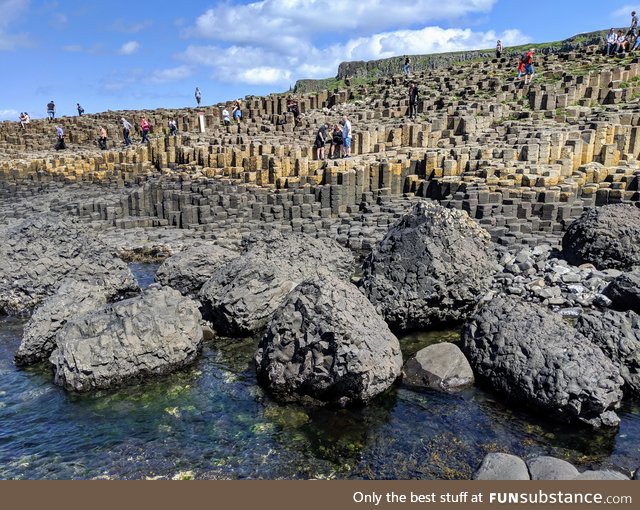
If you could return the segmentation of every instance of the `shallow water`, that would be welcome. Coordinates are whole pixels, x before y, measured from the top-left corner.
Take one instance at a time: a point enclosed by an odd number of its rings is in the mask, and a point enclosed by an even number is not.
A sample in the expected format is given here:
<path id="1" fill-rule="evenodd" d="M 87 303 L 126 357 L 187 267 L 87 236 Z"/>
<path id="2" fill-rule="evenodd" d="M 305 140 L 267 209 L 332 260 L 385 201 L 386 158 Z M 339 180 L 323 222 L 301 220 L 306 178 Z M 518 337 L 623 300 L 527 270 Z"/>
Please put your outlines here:
<path id="1" fill-rule="evenodd" d="M 0 318 L 0 478 L 132 478 L 188 476 L 199 478 L 468 478 L 487 452 L 502 451 L 527 457 L 542 454 L 558 455 L 581 467 L 609 467 L 628 472 L 640 465 L 640 405 L 627 405 L 620 413 L 622 425 L 615 433 L 592 432 L 549 423 L 523 411 L 510 411 L 490 394 L 476 387 L 458 395 L 445 395 L 429 391 L 417 392 L 396 386 L 366 408 L 350 410 L 318 409 L 277 405 L 257 386 L 252 360 L 257 340 L 220 340 L 206 345 L 202 356 L 192 368 L 143 385 L 82 396 L 71 395 L 56 387 L 46 364 L 30 370 L 17 370 L 12 359 L 20 341 L 23 323 L 15 319 Z M 402 341 L 404 351 L 413 352 L 428 344 L 455 339 L 456 332 L 414 334 Z"/>

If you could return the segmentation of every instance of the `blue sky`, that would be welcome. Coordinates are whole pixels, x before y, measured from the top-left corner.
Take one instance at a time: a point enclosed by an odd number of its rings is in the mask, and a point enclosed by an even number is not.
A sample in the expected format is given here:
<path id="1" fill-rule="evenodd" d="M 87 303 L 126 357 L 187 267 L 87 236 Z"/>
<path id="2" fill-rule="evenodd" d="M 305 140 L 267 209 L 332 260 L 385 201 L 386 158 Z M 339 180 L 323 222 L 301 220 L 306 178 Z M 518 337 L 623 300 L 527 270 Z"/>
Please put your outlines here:
<path id="1" fill-rule="evenodd" d="M 205 105 L 248 95 L 285 91 L 299 78 L 322 78 L 335 75 L 340 61 L 373 59 L 399 55 L 493 47 L 499 37 L 506 45 L 562 39 L 578 33 L 628 24 L 631 10 L 640 10 L 640 2 L 541 0 L 526 2 L 511 0 L 368 0 L 344 0 L 182 1 L 112 0 L 105 2 L 74 1 L 0 0 L 0 62 L 4 71 L 0 96 L 0 119 L 15 119 L 19 112 L 27 111 L 35 118 L 45 116 L 45 104 L 54 99 L 60 115 L 73 115 L 77 101 L 89 112 L 121 109 L 193 106 L 194 87 L 200 87 Z"/>

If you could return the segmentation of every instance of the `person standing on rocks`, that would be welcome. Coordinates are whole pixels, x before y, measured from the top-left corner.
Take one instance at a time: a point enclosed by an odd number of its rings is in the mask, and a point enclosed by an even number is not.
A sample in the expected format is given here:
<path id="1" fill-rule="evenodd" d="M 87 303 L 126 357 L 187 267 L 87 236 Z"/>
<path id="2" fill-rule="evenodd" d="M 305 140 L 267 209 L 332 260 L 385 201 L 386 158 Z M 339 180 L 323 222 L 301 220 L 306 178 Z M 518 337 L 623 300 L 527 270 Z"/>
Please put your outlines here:
<path id="1" fill-rule="evenodd" d="M 54 100 L 53 102 L 53 100 L 47 104 L 47 110 L 48 120 L 51 122 L 55 117 L 55 110 L 56 112 Z"/>
<path id="2" fill-rule="evenodd" d="M 406 56 L 405 61 L 403 67 L 403 72 L 405 75 L 409 75 L 411 72 L 411 61 L 410 57 Z"/>
<path id="3" fill-rule="evenodd" d="M 64 140 L 64 132 L 61 126 L 57 125 L 59 126 L 56 126 L 56 132 L 57 142 L 55 146 L 56 151 L 57 150 L 62 150 L 66 149 L 66 146 Z"/>
<path id="4" fill-rule="evenodd" d="M 629 47 L 630 51 L 632 51 L 636 43 L 638 36 L 638 17 L 636 11 L 632 11 L 631 16 L 631 24 L 630 29 L 628 34 L 629 42 Z"/>
<path id="5" fill-rule="evenodd" d="M 351 123 L 346 114 L 343 117 L 343 158 L 349 158 L 351 154 L 352 136 L 352 128 Z"/>
<path id="6" fill-rule="evenodd" d="M 328 124 L 322 124 L 317 133 L 314 145 L 317 150 L 317 156 L 318 160 L 325 160 L 325 145 L 327 138 L 327 134 Z"/>
<path id="7" fill-rule="evenodd" d="M 343 133 L 341 128 L 339 124 L 335 124 L 333 129 L 332 136 L 332 143 L 330 147 L 329 157 L 331 160 L 332 156 L 335 159 L 339 158 L 341 153 L 343 142 Z"/>
<path id="8" fill-rule="evenodd" d="M 502 54 L 504 49 L 501 40 L 499 40 L 497 41 L 496 52 L 496 58 L 499 59 L 501 58 Z"/>
<path id="9" fill-rule="evenodd" d="M 123 137 L 125 145 L 126 146 L 130 146 L 132 143 L 130 139 L 130 132 L 132 128 L 132 126 L 125 118 L 121 118 L 122 125 L 123 131 Z"/>
<path id="10" fill-rule="evenodd" d="M 232 112 L 234 120 L 239 124 L 241 123 L 242 115 L 241 104 L 239 100 L 234 102 L 234 106 Z"/>
<path id="11" fill-rule="evenodd" d="M 107 148 L 107 132 L 105 128 L 104 127 L 100 127 L 99 132 L 99 137 L 98 141 L 100 149 L 102 150 L 106 150 Z"/>
<path id="12" fill-rule="evenodd" d="M 408 91 L 409 97 L 409 117 L 414 119 L 417 118 L 418 110 L 418 105 L 419 91 L 418 87 L 416 83 L 412 81 L 410 84 Z"/>
<path id="13" fill-rule="evenodd" d="M 168 126 L 170 131 L 170 136 L 176 136 L 178 128 L 177 127 L 177 123 L 174 118 L 168 122 Z"/>
<path id="14" fill-rule="evenodd" d="M 535 48 L 531 48 L 524 56 L 523 60 L 524 64 L 525 74 L 524 84 L 527 85 L 531 84 L 533 77 L 535 73 L 533 62 L 535 52 Z"/>
<path id="15" fill-rule="evenodd" d="M 225 126 L 229 126 L 231 124 L 230 115 L 229 111 L 228 110 L 225 105 L 222 112 L 223 122 Z"/>
<path id="16" fill-rule="evenodd" d="M 195 93 L 195 97 L 197 104 L 197 106 L 200 106 L 201 102 L 201 93 L 199 88 L 197 87 L 196 86 Z"/>
<path id="17" fill-rule="evenodd" d="M 149 122 L 146 118 L 147 117 L 143 117 L 140 122 L 140 127 L 142 134 L 142 138 L 141 143 L 149 142 L 148 134 L 149 134 L 151 128 L 151 124 Z"/>
<path id="18" fill-rule="evenodd" d="M 77 103 L 77 107 L 78 115 L 79 116 L 81 117 L 84 113 L 85 110 L 84 109 L 79 103 Z"/>

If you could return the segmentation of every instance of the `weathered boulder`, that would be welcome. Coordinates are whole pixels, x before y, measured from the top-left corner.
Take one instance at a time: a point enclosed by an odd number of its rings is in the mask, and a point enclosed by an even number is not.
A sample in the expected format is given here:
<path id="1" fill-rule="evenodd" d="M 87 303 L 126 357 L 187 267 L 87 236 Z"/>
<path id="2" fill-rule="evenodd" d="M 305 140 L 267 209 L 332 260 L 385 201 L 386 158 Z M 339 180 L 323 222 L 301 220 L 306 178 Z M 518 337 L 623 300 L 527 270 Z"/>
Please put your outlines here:
<path id="1" fill-rule="evenodd" d="M 242 255 L 218 269 L 210 280 L 202 287 L 199 298 L 203 305 L 203 316 L 211 321 L 217 331 L 232 336 L 248 336 L 262 330 L 267 324 L 272 314 L 294 287 L 306 279 L 321 275 L 334 275 L 346 280 L 350 278 L 354 268 L 353 254 L 334 241 L 317 239 L 302 235 L 283 235 L 277 232 L 254 236 Z"/>
<path id="2" fill-rule="evenodd" d="M 401 373 L 402 360 L 399 342 L 373 307 L 356 287 L 337 278 L 320 276 L 303 282 L 294 289 L 274 314 L 256 354 L 256 364 L 259 381 L 280 401 L 308 400 L 340 404 L 365 403 L 388 388 Z"/>
<path id="3" fill-rule="evenodd" d="M 607 357 L 617 366 L 624 381 L 626 391 L 640 395 L 640 316 L 634 312 L 619 312 L 607 310 L 602 313 L 593 311 L 581 315 L 576 323 L 577 330 L 589 340 L 600 348 Z"/>
<path id="4" fill-rule="evenodd" d="M 475 308 L 479 300 L 490 287 L 496 264 L 489 234 L 464 212 L 444 208 L 434 203 L 423 201 L 418 203 L 390 229 L 381 242 L 376 245 L 364 264 L 362 284 L 363 291 L 392 329 L 400 331 L 423 328 L 433 325 L 464 320 Z"/>
<path id="5" fill-rule="evenodd" d="M 410 386 L 424 387 L 447 392 L 457 391 L 474 384 L 474 375 L 470 365 L 462 352 L 456 345 L 449 343 L 439 343 L 422 349 L 406 362 L 403 371 L 403 383 Z"/>
<path id="6" fill-rule="evenodd" d="M 56 348 L 49 359 L 55 368 L 55 382 L 67 390 L 82 392 L 119 386 L 131 381 L 171 372 L 194 361 L 201 350 L 202 338 L 201 317 L 197 304 L 173 289 L 150 288 L 138 297 L 119 302 L 69 320 L 56 336 Z"/>
<path id="7" fill-rule="evenodd" d="M 108 295 L 106 289 L 95 282 L 68 280 L 61 284 L 56 293 L 46 299 L 35 311 L 29 321 L 25 326 L 22 340 L 15 357 L 16 365 L 23 366 L 47 360 L 55 347 L 56 334 L 71 319 L 92 311 L 105 305 L 113 296 Z"/>
<path id="8" fill-rule="evenodd" d="M 599 270 L 610 269 L 629 271 L 635 266 L 640 265 L 640 208 L 633 206 L 620 204 L 592 208 L 584 212 L 582 216 L 571 224 L 563 239 L 563 254 L 566 260 L 572 264 L 579 265 L 586 263 L 593 263 Z"/>
<path id="9" fill-rule="evenodd" d="M 596 471 L 586 471 L 577 476 L 574 480 L 629 480 L 629 477 L 623 474 L 616 471 L 608 470 L 598 470 Z"/>
<path id="10" fill-rule="evenodd" d="M 62 281 L 69 278 L 79 280 L 93 279 L 99 282 L 110 295 L 126 295 L 139 290 L 137 283 L 127 265 L 113 254 L 110 248 L 91 236 L 87 226 L 76 220 L 45 213 L 7 228 L 0 228 L 0 311 L 8 314 L 27 315 L 38 305 L 54 293 Z"/>
<path id="11" fill-rule="evenodd" d="M 573 465 L 566 461 L 553 457 L 545 456 L 541 456 L 529 460 L 527 463 L 532 480 L 571 480 L 576 478 L 580 473 Z"/>
<path id="12" fill-rule="evenodd" d="M 238 255 L 230 250 L 213 244 L 205 244 L 189 248 L 166 259 L 156 272 L 156 281 L 165 286 L 169 286 L 176 289 L 186 296 L 197 296 L 201 288 L 213 275 L 215 271 Z"/>
<path id="13" fill-rule="evenodd" d="M 518 403 L 543 410 L 551 417 L 564 421 L 578 421 L 595 427 L 616 425 L 620 422 L 615 412 L 621 401 L 623 380 L 618 369 L 603 353 L 601 349 L 590 342 L 573 327 L 565 323 L 560 315 L 553 313 L 543 306 L 524 302 L 508 297 L 499 296 L 484 306 L 464 327 L 462 337 L 463 349 L 477 376 L 488 384 L 495 391 Z"/>
<path id="14" fill-rule="evenodd" d="M 520 458 L 513 455 L 501 453 L 490 453 L 485 456 L 481 465 L 472 477 L 475 480 L 530 480 L 530 476 L 525 462 Z"/>
<path id="15" fill-rule="evenodd" d="M 601 293 L 611 300 L 611 307 L 617 310 L 624 311 L 630 310 L 640 314 L 640 270 L 636 270 L 628 273 L 624 273 L 615 279 Z"/>

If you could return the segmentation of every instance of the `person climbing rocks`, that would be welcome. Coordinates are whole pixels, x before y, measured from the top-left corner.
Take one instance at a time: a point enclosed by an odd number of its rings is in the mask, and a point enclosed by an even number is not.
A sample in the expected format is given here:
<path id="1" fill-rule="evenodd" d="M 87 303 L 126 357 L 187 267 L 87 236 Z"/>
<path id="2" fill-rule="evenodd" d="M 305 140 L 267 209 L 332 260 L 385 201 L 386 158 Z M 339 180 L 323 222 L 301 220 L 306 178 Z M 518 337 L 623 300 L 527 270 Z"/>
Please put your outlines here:
<path id="1" fill-rule="evenodd" d="M 123 131 L 123 137 L 125 145 L 126 146 L 130 146 L 132 143 L 130 139 L 130 132 L 132 128 L 132 126 L 125 118 L 121 118 L 122 125 Z"/>
<path id="2" fill-rule="evenodd" d="M 230 115 L 229 111 L 228 110 L 225 105 L 222 112 L 223 122 L 223 123 L 225 126 L 229 126 L 231 124 Z"/>
<path id="3" fill-rule="evenodd" d="M 66 149 L 66 146 L 64 140 L 64 132 L 61 126 L 57 125 L 59 126 L 56 126 L 56 132 L 57 142 L 55 146 L 55 150 L 62 150 Z"/>
<path id="4" fill-rule="evenodd" d="M 497 41 L 496 50 L 496 58 L 499 59 L 501 58 L 502 54 L 504 49 L 501 40 L 499 40 Z"/>
<path id="5" fill-rule="evenodd" d="M 532 81 L 533 77 L 535 73 L 533 62 L 534 55 L 536 49 L 532 48 L 527 52 L 526 52 L 523 58 L 525 74 L 524 83 L 525 85 L 529 85 Z"/>
<path id="6" fill-rule="evenodd" d="M 140 122 L 140 127 L 142 134 L 142 138 L 141 143 L 148 142 L 150 141 L 148 137 L 148 135 L 151 129 L 151 125 L 147 119 L 145 118 L 147 117 L 142 117 L 141 121 Z"/>
<path id="7" fill-rule="evenodd" d="M 200 106 L 201 102 L 201 92 L 199 88 L 197 87 L 196 86 L 195 93 L 195 98 L 198 106 Z"/>
<path id="8" fill-rule="evenodd" d="M 408 92 L 409 98 L 409 117 L 414 119 L 417 118 L 418 110 L 419 91 L 418 87 L 416 83 L 412 81 L 409 86 Z"/>
<path id="9" fill-rule="evenodd" d="M 77 105 L 78 116 L 82 116 L 83 115 L 85 110 L 84 109 L 78 102 Z"/>
<path id="10" fill-rule="evenodd" d="M 168 122 L 168 126 L 170 131 L 170 136 L 176 136 L 178 130 L 177 123 L 174 118 Z"/>
<path id="11" fill-rule="evenodd" d="M 317 150 L 317 160 L 325 160 L 325 147 L 327 139 L 327 129 L 329 128 L 328 124 L 324 123 L 326 124 L 321 125 L 317 132 L 315 141 L 314 146 Z"/>
<path id="12" fill-rule="evenodd" d="M 242 115 L 241 105 L 240 100 L 234 102 L 234 106 L 232 112 L 233 117 L 235 121 L 239 124 L 241 123 Z"/>
<path id="13" fill-rule="evenodd" d="M 410 57 L 406 56 L 405 61 L 403 67 L 403 72 L 406 76 L 407 75 L 411 73 L 411 61 Z"/>
<path id="14" fill-rule="evenodd" d="M 51 122 L 55 117 L 56 110 L 54 101 L 52 99 L 47 105 L 47 113 L 49 122 Z"/>
<path id="15" fill-rule="evenodd" d="M 344 158 L 349 158 L 351 154 L 352 132 L 352 128 L 351 123 L 346 114 L 343 117 L 343 127 L 342 131 L 343 137 L 343 150 L 342 148 Z"/>
<path id="16" fill-rule="evenodd" d="M 101 150 L 106 150 L 107 148 L 107 132 L 105 128 L 104 127 L 100 127 L 99 132 L 99 136 L 98 140 L 99 146 Z"/>
<path id="17" fill-rule="evenodd" d="M 525 74 L 525 70 L 524 55 L 521 55 L 518 60 L 518 64 L 516 81 L 520 81 Z"/>

